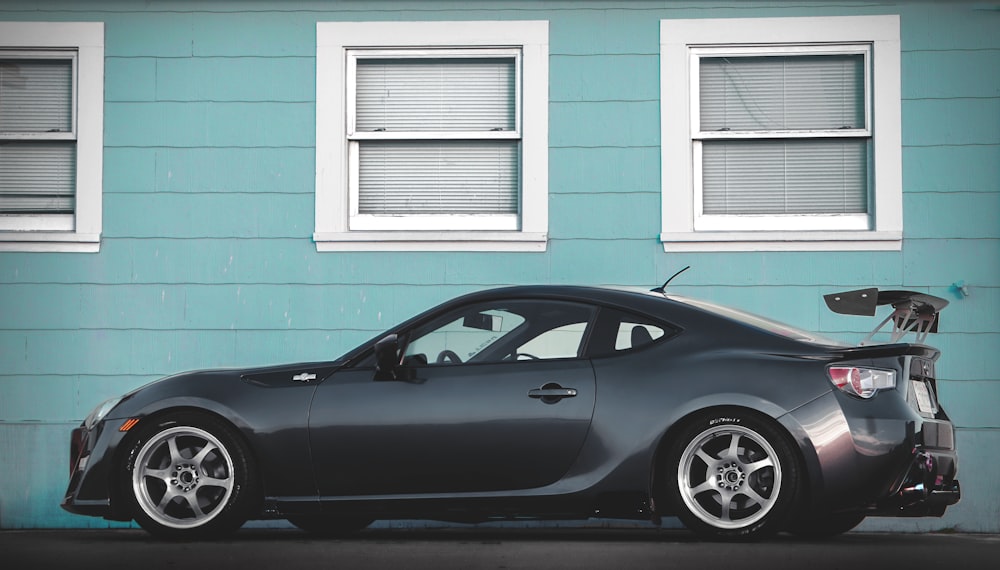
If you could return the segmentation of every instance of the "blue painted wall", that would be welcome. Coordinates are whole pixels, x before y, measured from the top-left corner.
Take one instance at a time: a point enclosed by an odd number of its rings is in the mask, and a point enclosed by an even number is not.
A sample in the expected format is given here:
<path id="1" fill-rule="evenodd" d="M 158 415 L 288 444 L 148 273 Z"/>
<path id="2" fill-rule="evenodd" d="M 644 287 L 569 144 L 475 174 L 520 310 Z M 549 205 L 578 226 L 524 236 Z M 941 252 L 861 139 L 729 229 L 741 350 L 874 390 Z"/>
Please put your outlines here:
<path id="1" fill-rule="evenodd" d="M 1000 531 L 1000 491 L 993 478 L 1000 441 L 1000 171 L 1000 2 L 859 2 L 531 2 L 421 2 L 0 1 L 0 21 L 104 21 L 106 38 L 104 192 L 104 232 L 100 254 L 0 253 L 0 528 L 106 526 L 105 521 L 68 515 L 58 508 L 68 472 L 68 433 L 98 402 L 159 377 L 187 369 L 329 358 L 425 307 L 464 291 L 512 283 L 579 283 L 653 286 L 684 264 L 694 266 L 675 287 L 678 291 L 733 304 L 845 339 L 860 340 L 869 322 L 829 314 L 819 306 L 819 295 L 843 288 L 874 286 L 918 289 L 952 299 L 934 343 L 945 351 L 939 366 L 941 397 L 957 425 L 965 499 L 942 519 L 868 521 L 868 530 L 927 530 Z M 658 29 L 662 18 L 855 15 L 901 14 L 905 241 L 901 252 L 749 253 L 665 254 L 657 239 L 660 226 Z M 545 253 L 317 253 L 311 238 L 314 220 L 315 22 L 342 20 L 458 20 L 467 19 L 544 19 L 550 21 L 550 240 Z M 967 299 L 949 289 L 959 279 L 970 285 Z"/>

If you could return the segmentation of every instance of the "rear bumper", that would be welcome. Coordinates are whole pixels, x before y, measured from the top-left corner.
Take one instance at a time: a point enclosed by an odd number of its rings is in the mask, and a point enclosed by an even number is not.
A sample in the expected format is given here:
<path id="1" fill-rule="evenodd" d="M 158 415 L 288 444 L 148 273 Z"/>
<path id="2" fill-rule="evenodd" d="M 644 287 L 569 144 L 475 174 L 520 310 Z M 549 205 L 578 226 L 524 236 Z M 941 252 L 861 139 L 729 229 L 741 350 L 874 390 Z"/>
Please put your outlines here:
<path id="1" fill-rule="evenodd" d="M 957 470 L 955 452 L 931 450 L 917 450 L 912 461 L 895 486 L 895 490 L 887 497 L 879 502 L 871 514 L 875 516 L 917 517 L 934 516 L 942 516 L 947 507 L 957 503 L 961 497 L 960 483 L 955 477 Z"/>
<path id="2" fill-rule="evenodd" d="M 961 500 L 961 489 L 957 478 L 958 464 L 953 425 L 946 418 L 934 419 L 923 417 L 908 405 L 899 393 L 888 392 L 871 401 L 859 401 L 831 393 L 804 406 L 783 419 L 792 432 L 800 429 L 803 457 L 808 468 L 810 497 L 806 509 L 819 513 L 848 511 L 863 512 L 868 516 L 921 517 L 942 516 L 947 508 Z"/>

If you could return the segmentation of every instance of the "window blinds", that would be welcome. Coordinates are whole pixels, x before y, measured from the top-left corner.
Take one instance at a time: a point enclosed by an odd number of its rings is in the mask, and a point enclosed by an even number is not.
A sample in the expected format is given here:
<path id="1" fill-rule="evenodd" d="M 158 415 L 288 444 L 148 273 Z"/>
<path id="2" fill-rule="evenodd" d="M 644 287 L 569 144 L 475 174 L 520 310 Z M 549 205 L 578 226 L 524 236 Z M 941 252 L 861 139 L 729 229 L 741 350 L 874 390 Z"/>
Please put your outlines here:
<path id="1" fill-rule="evenodd" d="M 411 215 L 442 214 L 465 215 L 518 213 L 520 140 L 516 137 L 516 60 L 512 57 L 478 58 L 474 57 L 434 58 L 420 57 L 380 59 L 358 58 L 356 77 L 356 126 L 359 158 L 358 213 L 377 215 Z M 365 133 L 379 133 L 379 138 L 366 138 Z"/>
<path id="2" fill-rule="evenodd" d="M 0 58 L 0 214 L 73 214 L 75 205 L 76 141 L 62 133 L 73 133 L 72 59 Z"/>
<path id="3" fill-rule="evenodd" d="M 359 212 L 365 214 L 395 215 L 414 214 L 479 214 L 518 213 L 518 141 L 367 141 L 360 148 L 360 185 Z"/>
<path id="4" fill-rule="evenodd" d="M 847 214 L 868 212 L 870 141 L 867 130 L 865 103 L 865 66 L 863 54 L 748 57 L 705 57 L 700 59 L 700 129 L 702 133 L 703 214 Z M 711 138 L 711 132 L 728 133 L 726 138 Z M 852 129 L 858 136 L 843 136 Z"/>
<path id="5" fill-rule="evenodd" d="M 847 55 L 702 58 L 700 67 L 701 95 L 701 131 L 782 130 L 810 130 L 865 129 L 864 104 L 864 59 L 862 54 Z"/>
<path id="6" fill-rule="evenodd" d="M 708 214 L 837 214 L 867 212 L 868 155 L 870 146 L 866 140 L 845 139 L 815 140 L 780 140 L 706 141 L 703 147 L 703 213 Z"/>
<path id="7" fill-rule="evenodd" d="M 412 59 L 359 59 L 357 66 L 357 131 L 409 132 L 490 131 L 502 130 L 510 131 L 515 129 L 515 67 L 513 58 L 416 58 Z"/>
<path id="8" fill-rule="evenodd" d="M 42 142 L 0 141 L 0 214 L 73 213 L 75 204 L 75 148 L 72 141 L 48 141 Z"/>

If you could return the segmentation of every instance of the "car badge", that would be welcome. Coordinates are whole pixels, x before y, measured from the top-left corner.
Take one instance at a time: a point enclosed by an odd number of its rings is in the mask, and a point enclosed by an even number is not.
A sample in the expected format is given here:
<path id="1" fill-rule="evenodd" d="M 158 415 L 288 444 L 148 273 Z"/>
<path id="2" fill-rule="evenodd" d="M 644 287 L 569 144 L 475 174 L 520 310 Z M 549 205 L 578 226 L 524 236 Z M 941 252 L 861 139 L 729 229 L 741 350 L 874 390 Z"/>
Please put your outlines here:
<path id="1" fill-rule="evenodd" d="M 310 373 L 303 373 L 293 376 L 292 379 L 293 381 L 302 382 L 308 382 L 316 379 L 318 377 L 314 374 Z"/>

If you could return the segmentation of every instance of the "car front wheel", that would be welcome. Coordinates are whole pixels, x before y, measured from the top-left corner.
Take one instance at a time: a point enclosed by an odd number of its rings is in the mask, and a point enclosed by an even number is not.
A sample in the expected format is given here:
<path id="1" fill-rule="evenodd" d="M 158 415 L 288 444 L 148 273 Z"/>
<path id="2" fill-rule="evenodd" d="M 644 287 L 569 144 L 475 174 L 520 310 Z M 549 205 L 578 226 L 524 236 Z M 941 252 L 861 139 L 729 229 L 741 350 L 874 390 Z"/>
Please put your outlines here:
<path id="1" fill-rule="evenodd" d="M 251 514 L 259 495 L 251 455 L 237 432 L 223 421 L 205 414 L 185 412 L 164 416 L 140 427 L 129 448 L 122 484 L 136 522 L 151 534 L 172 538 L 206 538 L 237 530 Z"/>
<path id="2" fill-rule="evenodd" d="M 748 412 L 730 410 L 701 416 L 688 424 L 679 435 L 668 456 L 667 485 L 677 514 L 687 527 L 705 538 L 723 540 L 752 540 L 772 535 L 782 528 L 798 496 L 800 475 L 795 453 L 787 439 L 773 422 Z"/>

